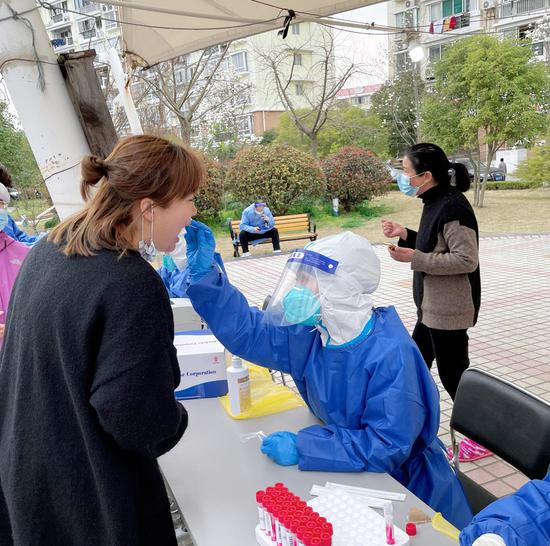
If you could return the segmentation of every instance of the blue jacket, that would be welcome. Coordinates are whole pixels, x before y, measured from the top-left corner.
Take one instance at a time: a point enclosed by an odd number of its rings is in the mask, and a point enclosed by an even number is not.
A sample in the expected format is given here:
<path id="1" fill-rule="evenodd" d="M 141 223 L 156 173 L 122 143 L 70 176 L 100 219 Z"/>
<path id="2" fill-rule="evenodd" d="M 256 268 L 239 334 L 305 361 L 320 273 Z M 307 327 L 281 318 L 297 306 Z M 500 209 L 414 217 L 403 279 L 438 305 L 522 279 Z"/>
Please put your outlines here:
<path id="1" fill-rule="evenodd" d="M 492 533 L 502 537 L 507 546 L 548 546 L 550 542 L 550 471 L 543 480 L 534 480 L 525 485 L 515 493 L 494 502 L 476 515 L 470 524 L 462 532 L 460 536 L 460 546 L 470 546 L 480 536 L 487 533 Z"/>
<path id="2" fill-rule="evenodd" d="M 262 216 L 256 213 L 254 204 L 253 204 L 243 210 L 239 229 L 242 231 L 246 231 L 252 233 L 264 233 L 272 229 L 275 225 L 274 217 L 268 207 L 265 207 L 263 213 L 268 219 L 267 225 Z M 256 231 L 256 227 L 260 228 L 259 232 Z"/>
<path id="3" fill-rule="evenodd" d="M 29 246 L 33 245 L 39 238 L 39 235 L 31 236 L 19 229 L 12 217 L 8 215 L 8 221 L 7 225 L 3 229 L 4 233 L 9 236 L 13 239 L 21 243 L 27 244 Z"/>
<path id="4" fill-rule="evenodd" d="M 196 311 L 204 318 L 215 335 L 232 353 L 260 365 L 291 374 L 302 396 L 311 410 L 324 424 L 308 427 L 298 432 L 299 468 L 303 470 L 355 472 L 368 471 L 389 473 L 434 509 L 442 512 L 446 518 L 461 529 L 472 519 L 472 514 L 459 481 L 449 465 L 443 446 L 437 438 L 439 423 L 439 394 L 434 381 L 418 350 L 393 307 L 376 309 L 373 330 L 362 339 L 336 348 L 323 347 L 319 332 L 303 326 L 277 327 L 263 323 L 263 311 L 249 307 L 243 295 L 229 283 L 225 276 L 214 270 L 197 283 L 190 286 L 187 292 Z"/>

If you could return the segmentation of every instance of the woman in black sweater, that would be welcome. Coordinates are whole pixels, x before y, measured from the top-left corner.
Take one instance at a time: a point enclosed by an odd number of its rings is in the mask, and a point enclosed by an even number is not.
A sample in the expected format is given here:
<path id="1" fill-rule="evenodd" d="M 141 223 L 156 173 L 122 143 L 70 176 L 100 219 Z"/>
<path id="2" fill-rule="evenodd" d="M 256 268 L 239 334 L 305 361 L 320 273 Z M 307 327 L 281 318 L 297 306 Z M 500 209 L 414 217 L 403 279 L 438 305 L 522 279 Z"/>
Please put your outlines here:
<path id="1" fill-rule="evenodd" d="M 418 320 L 412 335 L 429 367 L 436 361 L 442 384 L 453 400 L 462 374 L 469 366 L 467 329 L 475 325 L 479 314 L 481 290 L 480 283 L 478 226 L 473 209 L 463 193 L 469 189 L 470 181 L 466 167 L 459 163 L 451 163 L 442 149 L 434 144 L 423 143 L 412 146 L 406 153 L 403 160 L 404 174 L 398 178 L 399 188 L 407 195 L 420 197 L 424 204 L 418 233 L 395 222 L 382 220 L 383 234 L 388 237 L 399 237 L 398 246 L 389 247 L 390 256 L 397 261 L 410 263 L 413 271 L 413 295 L 417 310 Z M 480 447 L 472 445 L 472 459 L 487 455 Z"/>
<path id="2" fill-rule="evenodd" d="M 187 412 L 173 397 L 181 376 L 173 343 L 174 329 L 169 298 L 160 278 L 147 260 L 158 250 L 173 251 L 180 231 L 196 212 L 192 197 L 203 179 L 203 164 L 195 154 L 164 139 L 145 135 L 122 139 L 106 160 L 88 156 L 82 162 L 81 192 L 86 203 L 82 211 L 58 225 L 47 238 L 38 242 L 24 262 L 12 293 L 0 366 L 0 545 L 95 546 L 176 545 L 168 499 L 156 458 L 173 448 L 187 427 Z"/>

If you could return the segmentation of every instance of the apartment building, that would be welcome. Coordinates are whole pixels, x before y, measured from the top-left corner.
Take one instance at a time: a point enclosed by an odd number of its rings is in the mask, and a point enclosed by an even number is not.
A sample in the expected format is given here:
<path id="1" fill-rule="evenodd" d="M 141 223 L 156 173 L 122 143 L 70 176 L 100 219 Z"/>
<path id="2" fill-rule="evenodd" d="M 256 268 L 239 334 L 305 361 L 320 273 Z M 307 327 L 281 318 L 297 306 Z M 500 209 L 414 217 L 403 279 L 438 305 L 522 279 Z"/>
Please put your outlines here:
<path id="1" fill-rule="evenodd" d="M 55 53 L 60 54 L 89 49 L 96 49 L 98 61 L 106 62 L 106 52 L 108 47 L 120 48 L 121 38 L 121 29 L 118 20 L 118 11 L 114 6 L 96 3 L 89 0 L 51 0 L 53 10 L 40 8 L 41 14 L 53 48 Z"/>
<path id="2" fill-rule="evenodd" d="M 390 63 L 390 78 L 411 67 L 411 61 L 408 50 L 412 40 L 424 49 L 424 57 L 420 64 L 420 69 L 423 76 L 428 81 L 433 78 L 432 64 L 440 59 L 446 46 L 458 39 L 484 32 L 496 33 L 504 38 L 526 38 L 528 34 L 550 9 L 550 0 L 393 0 L 388 3 L 388 18 L 389 24 L 409 31 L 389 37 Z M 549 53 L 544 49 L 549 46 L 541 41 L 532 43 L 536 58 L 543 60 Z"/>
<path id="3" fill-rule="evenodd" d="M 372 100 L 372 96 L 383 86 L 380 84 L 370 84 L 372 85 L 354 86 L 356 87 L 342 88 L 337 94 L 337 99 L 342 102 L 368 110 L 371 106 Z"/>

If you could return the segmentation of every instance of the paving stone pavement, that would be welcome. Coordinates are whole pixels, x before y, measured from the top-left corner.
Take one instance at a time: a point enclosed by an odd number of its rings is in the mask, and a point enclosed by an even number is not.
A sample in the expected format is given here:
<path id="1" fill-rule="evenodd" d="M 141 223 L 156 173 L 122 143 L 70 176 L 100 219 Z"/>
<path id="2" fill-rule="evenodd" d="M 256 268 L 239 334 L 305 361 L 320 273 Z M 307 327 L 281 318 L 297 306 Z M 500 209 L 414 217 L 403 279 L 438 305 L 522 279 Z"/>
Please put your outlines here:
<path id="1" fill-rule="evenodd" d="M 469 330 L 471 365 L 491 372 L 529 391 L 550 402 L 550 337 L 547 332 L 550 321 L 550 233 L 526 235 L 510 235 L 483 237 L 480 241 L 480 261 L 482 285 L 482 303 L 478 324 Z M 278 254 L 273 256 L 244 258 L 226 262 L 226 269 L 231 280 L 246 296 L 250 304 L 261 307 L 265 297 L 273 292 L 289 255 Z M 382 263 L 381 283 L 374 296 L 375 306 L 394 305 L 407 328 L 411 331 L 416 321 L 416 311 L 412 297 L 412 273 L 408 265 L 390 260 L 386 247 L 376 244 L 375 249 Z M 460 468 L 498 497 L 513 492 L 527 481 L 526 477 L 495 456 L 470 463 L 462 463 Z M 439 436 L 446 445 L 450 445 L 449 422 L 453 403 L 442 387 L 434 365 L 433 372 L 441 394 L 441 421 Z"/>

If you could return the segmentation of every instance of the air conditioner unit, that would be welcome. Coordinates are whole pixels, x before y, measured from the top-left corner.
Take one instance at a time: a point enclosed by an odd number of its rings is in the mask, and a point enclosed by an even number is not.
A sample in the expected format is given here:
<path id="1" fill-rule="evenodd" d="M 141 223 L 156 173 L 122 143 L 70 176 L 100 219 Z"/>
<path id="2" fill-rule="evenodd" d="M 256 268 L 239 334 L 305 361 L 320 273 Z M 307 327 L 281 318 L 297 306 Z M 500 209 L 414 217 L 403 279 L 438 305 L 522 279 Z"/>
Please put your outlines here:
<path id="1" fill-rule="evenodd" d="M 408 8 L 412 8 L 417 6 L 417 0 L 406 0 L 405 3 L 405 7 Z"/>
<path id="2" fill-rule="evenodd" d="M 484 10 L 488 10 L 493 9 L 496 7 L 496 0 L 483 0 L 482 6 Z"/>

